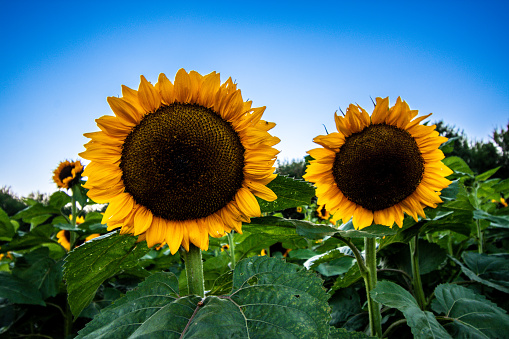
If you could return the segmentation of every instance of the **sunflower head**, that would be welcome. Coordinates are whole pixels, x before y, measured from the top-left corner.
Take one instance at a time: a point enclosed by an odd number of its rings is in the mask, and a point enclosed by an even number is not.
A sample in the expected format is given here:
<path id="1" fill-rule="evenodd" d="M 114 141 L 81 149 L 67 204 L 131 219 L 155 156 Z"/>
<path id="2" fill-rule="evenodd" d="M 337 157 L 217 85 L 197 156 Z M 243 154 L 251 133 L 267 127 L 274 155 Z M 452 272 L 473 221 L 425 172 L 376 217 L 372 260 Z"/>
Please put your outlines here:
<path id="1" fill-rule="evenodd" d="M 61 230 L 57 233 L 56 237 L 57 236 L 58 243 L 68 251 L 70 251 L 70 232 L 66 230 Z"/>
<path id="2" fill-rule="evenodd" d="M 59 188 L 64 188 L 68 189 L 80 182 L 82 171 L 83 173 L 84 168 L 80 161 L 71 162 L 66 160 L 60 163 L 58 167 L 54 171 L 53 180 Z"/>
<path id="3" fill-rule="evenodd" d="M 280 141 L 267 132 L 275 125 L 261 120 L 265 107 L 253 108 L 250 101 L 243 101 L 240 91 L 230 78 L 221 84 L 219 74 L 214 72 L 204 76 L 181 69 L 177 73 L 173 84 L 164 74 L 160 74 L 158 81 L 154 86 L 142 76 L 138 91 L 122 86 L 123 98 L 109 97 L 108 103 L 116 116 L 104 116 L 96 120 L 101 131 L 84 134 L 91 139 L 81 156 L 91 161 L 83 175 L 89 177 L 86 186 L 89 197 L 98 203 L 109 203 L 103 219 L 109 230 L 120 227 L 121 233 L 140 235 L 139 240 L 145 239 L 150 247 L 166 242 L 174 254 L 181 245 L 188 251 L 190 242 L 203 249 L 208 249 L 208 236 L 219 237 L 232 230 L 241 231 L 241 222 L 250 222 L 250 217 L 260 216 L 260 208 L 255 196 L 270 201 L 277 199 L 275 195 L 266 185 L 275 177 L 273 165 L 278 151 L 272 147 Z"/>
<path id="4" fill-rule="evenodd" d="M 356 228 L 363 228 L 373 223 L 390 226 L 395 222 L 401 227 L 405 212 L 417 220 L 418 215 L 425 217 L 423 208 L 427 206 L 435 208 L 441 201 L 439 196 L 442 189 L 449 185 L 450 181 L 444 178 L 453 172 L 440 161 L 445 157 L 438 147 L 448 139 L 439 135 L 434 126 L 428 126 L 420 124 L 428 115 L 414 119 L 419 112 L 410 109 L 407 103 L 398 98 L 396 104 L 390 108 L 388 99 L 377 98 L 375 108 L 371 116 L 361 106 L 350 104 L 344 117 L 335 114 L 337 132 L 316 137 L 313 141 L 323 147 L 307 152 L 314 158 L 306 170 L 305 179 L 315 184 L 319 204 L 327 204 L 327 209 L 337 220 L 342 219 L 344 223 L 353 216 L 353 223 Z"/>
<path id="5" fill-rule="evenodd" d="M 85 222 L 85 220 L 83 216 L 78 216 L 76 219 L 76 223 L 77 225 Z M 73 214 L 69 215 L 69 219 L 72 220 L 72 215 Z"/>

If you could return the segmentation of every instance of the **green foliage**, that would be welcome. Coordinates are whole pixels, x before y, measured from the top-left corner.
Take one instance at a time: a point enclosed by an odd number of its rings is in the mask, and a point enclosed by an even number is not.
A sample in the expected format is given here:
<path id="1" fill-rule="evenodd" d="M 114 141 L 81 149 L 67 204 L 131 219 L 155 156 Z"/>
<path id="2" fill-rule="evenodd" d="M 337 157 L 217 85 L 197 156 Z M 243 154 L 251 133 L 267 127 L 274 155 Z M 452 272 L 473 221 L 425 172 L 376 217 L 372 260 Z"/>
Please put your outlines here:
<path id="1" fill-rule="evenodd" d="M 307 164 L 306 160 L 298 160 L 286 161 L 280 162 L 278 159 L 276 173 L 281 174 L 279 175 L 289 176 L 290 178 L 301 179 L 305 172 Z"/>
<path id="2" fill-rule="evenodd" d="M 70 253 L 65 261 L 64 279 L 66 280 L 69 304 L 74 315 L 78 316 L 85 307 L 92 301 L 99 286 L 107 279 L 125 270 L 138 265 L 138 260 L 149 251 L 145 243 L 136 244 L 137 237 L 117 235 L 116 232 L 96 239 L 81 246 Z"/>
<path id="3" fill-rule="evenodd" d="M 415 338 L 452 338 L 443 327 L 439 324 L 434 315 L 430 312 L 421 310 L 413 296 L 407 291 L 398 285 L 388 281 L 380 281 L 371 293 L 373 299 L 389 307 L 393 307 L 402 312 L 406 319 L 409 327 L 410 327 Z"/>
<path id="4" fill-rule="evenodd" d="M 326 320 L 329 316 L 328 298 L 319 279 L 308 272 L 299 270 L 297 266 L 283 262 L 274 258 L 255 257 L 239 262 L 233 273 L 233 285 L 229 294 L 220 296 L 209 296 L 203 299 L 196 296 L 180 296 L 178 278 L 170 273 L 156 273 L 147 278 L 138 288 L 105 309 L 80 332 L 78 338 L 99 338 L 154 337 L 177 338 L 228 338 L 232 337 L 273 338 L 327 338 L 329 331 L 329 326 Z"/>
<path id="5" fill-rule="evenodd" d="M 295 180 L 286 176 L 278 175 L 274 180 L 267 185 L 277 196 L 277 200 L 270 202 L 257 198 L 262 212 L 270 212 L 282 210 L 303 205 L 309 205 L 314 194 L 314 188 L 307 182 L 300 180 Z"/>
<path id="6" fill-rule="evenodd" d="M 504 310 L 498 307 L 495 303 L 491 302 L 484 297 L 465 287 L 451 284 L 441 284 L 436 288 L 435 293 L 436 299 L 433 300 L 432 306 L 433 310 L 439 314 L 443 314 L 451 322 L 445 325 L 449 332 L 456 338 L 501 338 L 506 337 L 509 332 L 509 317 Z"/>

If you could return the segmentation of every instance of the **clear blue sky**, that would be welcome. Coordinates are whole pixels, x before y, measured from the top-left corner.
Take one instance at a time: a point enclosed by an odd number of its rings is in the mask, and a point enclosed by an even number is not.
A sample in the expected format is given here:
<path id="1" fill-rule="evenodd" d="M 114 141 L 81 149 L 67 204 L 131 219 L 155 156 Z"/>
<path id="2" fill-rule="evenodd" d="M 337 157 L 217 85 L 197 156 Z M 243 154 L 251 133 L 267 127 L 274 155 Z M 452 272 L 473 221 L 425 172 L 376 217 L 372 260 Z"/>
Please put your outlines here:
<path id="1" fill-rule="evenodd" d="M 340 107 L 344 110 L 352 101 L 372 111 L 371 97 L 390 96 L 392 105 L 399 95 L 422 114 L 433 113 L 432 120 L 442 120 L 463 130 L 473 139 L 488 138 L 494 128 L 506 126 L 509 120 L 509 38 L 508 1 L 449 1 L 411 3 L 382 1 L 362 2 L 349 1 L 263 2 L 124 1 L 76 2 L 0 1 L 0 145 L 1 149 L 0 186 L 11 186 L 14 192 L 24 196 L 32 191 L 53 192 L 52 172 L 61 160 L 77 158 L 87 140 L 81 134 L 98 130 L 94 119 L 111 113 L 105 97 L 121 95 L 121 83 L 137 89 L 140 73 L 155 84 L 160 71 L 172 79 L 179 68 L 206 73 L 219 71 L 224 82 L 230 75 L 238 84 L 245 99 L 253 100 L 253 106 L 267 106 L 264 119 L 278 123 L 272 133 L 281 138 L 279 159 L 301 158 L 313 146 L 312 137 L 324 133 L 323 123 L 330 132 L 334 129 L 333 113 Z"/>

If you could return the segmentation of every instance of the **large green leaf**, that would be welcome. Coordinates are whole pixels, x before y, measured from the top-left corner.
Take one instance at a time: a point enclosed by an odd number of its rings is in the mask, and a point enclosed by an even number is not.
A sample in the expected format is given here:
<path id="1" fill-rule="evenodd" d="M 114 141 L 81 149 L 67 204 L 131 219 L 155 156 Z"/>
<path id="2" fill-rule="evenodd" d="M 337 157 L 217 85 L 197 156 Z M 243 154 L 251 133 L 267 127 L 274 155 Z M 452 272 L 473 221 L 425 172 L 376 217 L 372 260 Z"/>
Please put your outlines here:
<path id="1" fill-rule="evenodd" d="M 0 272 L 0 298 L 8 299 L 11 303 L 18 304 L 31 304 L 40 305 L 44 306 L 45 304 L 38 289 L 34 285 L 27 281 L 12 275 L 6 272 Z"/>
<path id="2" fill-rule="evenodd" d="M 506 293 L 509 293 L 509 261 L 506 254 L 502 256 L 494 255 L 481 254 L 473 252 L 464 252 L 462 257 L 466 264 L 461 263 L 460 261 L 452 257 L 449 257 L 460 266 L 463 273 L 472 280 Z"/>
<path id="3" fill-rule="evenodd" d="M 229 295 L 217 296 L 208 296 L 203 299 L 196 296 L 180 297 L 177 277 L 170 273 L 156 273 L 149 277 L 136 289 L 106 308 L 80 332 L 78 338 L 276 338 L 328 338 L 330 313 L 327 301 L 328 296 L 322 286 L 321 280 L 308 271 L 298 271 L 298 266 L 273 258 L 263 257 L 253 257 L 239 262 L 234 271 L 233 278 L 233 287 Z"/>
<path id="4" fill-rule="evenodd" d="M 407 291 L 398 285 L 388 281 L 380 281 L 371 292 L 371 295 L 374 300 L 387 306 L 395 308 L 402 312 L 407 321 L 408 326 L 410 327 L 414 338 L 452 338 L 442 326 L 438 322 L 435 317 L 431 312 L 423 311 L 421 310 L 413 296 Z"/>
<path id="5" fill-rule="evenodd" d="M 509 332 L 509 317 L 504 310 L 482 296 L 469 289 L 462 286 L 451 284 L 441 284 L 435 290 L 435 298 L 432 303 L 432 309 L 439 314 L 443 314 L 453 322 L 445 325 L 449 332 L 456 338 L 506 338 Z"/>
<path id="6" fill-rule="evenodd" d="M 302 180 L 297 180 L 286 176 L 278 175 L 274 180 L 267 185 L 277 196 L 277 200 L 270 202 L 257 198 L 262 212 L 267 212 L 280 211 L 289 208 L 305 205 L 310 205 L 312 197 L 315 195 L 315 189 L 309 183 Z"/>
<path id="7" fill-rule="evenodd" d="M 59 291 L 59 287 L 62 277 L 62 261 L 57 262 L 49 256 L 50 252 L 47 247 L 41 247 L 23 256 L 16 261 L 16 266 L 13 270 L 13 274 L 19 278 L 29 282 L 38 288 L 41 293 L 43 299 L 57 295 Z"/>
<path id="8" fill-rule="evenodd" d="M 92 301 L 98 288 L 105 280 L 126 269 L 131 268 L 137 265 L 139 259 L 149 251 L 145 243 L 136 243 L 138 237 L 118 235 L 115 231 L 86 243 L 70 252 L 65 260 L 64 271 L 64 278 L 67 284 L 68 298 L 72 313 L 76 316 Z"/>

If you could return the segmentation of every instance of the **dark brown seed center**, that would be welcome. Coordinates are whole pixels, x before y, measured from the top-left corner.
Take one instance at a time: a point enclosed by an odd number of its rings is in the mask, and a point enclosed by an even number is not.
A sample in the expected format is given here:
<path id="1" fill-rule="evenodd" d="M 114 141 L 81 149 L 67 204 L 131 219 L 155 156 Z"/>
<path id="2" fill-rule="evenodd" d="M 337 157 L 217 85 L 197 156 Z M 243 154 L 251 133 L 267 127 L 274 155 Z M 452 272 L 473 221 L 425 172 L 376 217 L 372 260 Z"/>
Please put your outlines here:
<path id="1" fill-rule="evenodd" d="M 424 161 L 415 139 L 406 131 L 391 125 L 378 124 L 368 126 L 363 130 L 348 137 L 336 156 L 333 167 L 333 175 L 339 189 L 349 200 L 371 211 L 377 211 L 393 206 L 402 201 L 414 192 L 421 181 L 424 171 Z"/>
<path id="2" fill-rule="evenodd" d="M 137 203 L 149 209 L 154 215 L 170 220 L 185 220 L 202 218 L 212 214 L 221 209 L 232 200 L 243 182 L 244 148 L 238 135 L 231 125 L 212 110 L 198 105 L 176 103 L 171 105 L 160 107 L 156 112 L 146 115 L 127 137 L 123 146 L 120 167 L 123 173 L 122 178 L 127 192 L 131 194 Z"/>
<path id="3" fill-rule="evenodd" d="M 63 180 L 69 177 L 72 177 L 72 172 L 73 166 L 69 166 L 71 165 L 63 167 L 59 174 L 59 178 L 63 183 Z"/>

